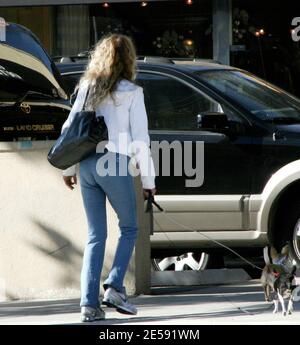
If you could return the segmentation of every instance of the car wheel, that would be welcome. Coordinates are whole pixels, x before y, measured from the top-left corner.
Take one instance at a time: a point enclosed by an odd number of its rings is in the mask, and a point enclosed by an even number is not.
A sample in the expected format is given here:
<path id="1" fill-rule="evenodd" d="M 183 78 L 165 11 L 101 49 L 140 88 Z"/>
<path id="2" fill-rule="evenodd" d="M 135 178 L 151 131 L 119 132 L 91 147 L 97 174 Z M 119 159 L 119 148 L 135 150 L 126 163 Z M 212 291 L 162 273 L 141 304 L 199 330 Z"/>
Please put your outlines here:
<path id="1" fill-rule="evenodd" d="M 156 258 L 152 259 L 152 266 L 155 271 L 168 271 L 172 270 L 176 271 L 193 270 L 203 270 L 207 267 L 209 259 L 209 254 L 203 252 L 198 254 L 191 252 L 189 252 L 182 255 L 162 258 Z"/>
<path id="2" fill-rule="evenodd" d="M 300 262 L 300 216 L 295 223 L 293 230 L 292 239 L 292 253 L 299 266 Z"/>
<path id="3" fill-rule="evenodd" d="M 283 246 L 288 242 L 290 243 L 290 247 L 291 255 L 296 261 L 298 266 L 300 265 L 300 202 L 294 204 L 290 211 L 286 210 L 285 211 L 283 216 L 281 216 L 280 223 L 281 225 L 279 230 L 283 231 L 286 230 L 279 238 L 280 242 L 278 248 L 279 250 Z"/>

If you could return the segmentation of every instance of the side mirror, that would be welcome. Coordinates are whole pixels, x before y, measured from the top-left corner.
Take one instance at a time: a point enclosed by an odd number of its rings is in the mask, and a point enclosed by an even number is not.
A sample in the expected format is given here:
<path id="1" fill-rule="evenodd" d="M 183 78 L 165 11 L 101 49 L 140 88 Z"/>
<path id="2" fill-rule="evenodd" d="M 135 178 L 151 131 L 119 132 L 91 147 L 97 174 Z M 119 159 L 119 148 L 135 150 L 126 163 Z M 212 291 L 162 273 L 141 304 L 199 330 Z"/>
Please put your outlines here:
<path id="1" fill-rule="evenodd" d="M 224 130 L 229 129 L 229 122 L 227 117 L 224 113 L 216 112 L 204 112 L 202 113 L 197 115 L 197 124 L 199 129 L 216 130 Z"/>

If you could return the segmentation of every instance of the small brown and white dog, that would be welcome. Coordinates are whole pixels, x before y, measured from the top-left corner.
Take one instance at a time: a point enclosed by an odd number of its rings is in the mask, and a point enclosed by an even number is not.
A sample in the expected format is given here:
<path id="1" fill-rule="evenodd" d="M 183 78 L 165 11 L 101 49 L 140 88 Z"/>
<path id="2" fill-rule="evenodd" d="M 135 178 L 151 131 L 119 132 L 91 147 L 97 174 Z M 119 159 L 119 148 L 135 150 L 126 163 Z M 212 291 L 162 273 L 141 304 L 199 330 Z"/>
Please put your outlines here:
<path id="1" fill-rule="evenodd" d="M 266 265 L 263 270 L 261 277 L 261 281 L 264 291 L 266 301 L 271 302 L 273 299 L 274 305 L 274 309 L 273 313 L 277 313 L 278 309 L 279 301 L 282 308 L 282 315 L 292 314 L 293 310 L 293 291 L 296 287 L 295 279 L 296 265 L 293 259 L 290 258 L 289 253 L 289 246 L 287 243 L 282 249 L 280 253 L 273 247 L 270 248 L 271 263 L 267 255 L 263 255 L 265 256 Z M 288 299 L 288 307 L 286 311 L 284 299 Z M 265 248 L 264 254 L 266 254 L 266 250 L 269 248 Z M 272 300 L 271 298 L 271 294 L 273 294 Z"/>

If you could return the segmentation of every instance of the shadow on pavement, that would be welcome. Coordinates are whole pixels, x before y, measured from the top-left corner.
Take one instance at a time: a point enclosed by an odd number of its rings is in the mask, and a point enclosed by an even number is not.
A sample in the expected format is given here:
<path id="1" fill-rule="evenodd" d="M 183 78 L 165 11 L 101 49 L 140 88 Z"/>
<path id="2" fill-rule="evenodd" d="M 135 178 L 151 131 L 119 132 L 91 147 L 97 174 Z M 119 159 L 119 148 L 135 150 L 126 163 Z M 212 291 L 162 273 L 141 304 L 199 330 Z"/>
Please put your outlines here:
<path id="1" fill-rule="evenodd" d="M 95 322 L 91 325 L 98 325 L 129 324 L 153 322 L 162 322 L 170 320 L 207 319 L 227 317 L 229 321 L 231 317 L 259 315 L 272 312 L 273 304 L 264 302 L 263 292 L 261 286 L 256 282 L 249 282 L 246 284 L 206 287 L 189 288 L 185 287 L 181 289 L 176 286 L 176 289 L 164 288 L 155 289 L 154 294 L 150 295 L 143 295 L 129 299 L 140 309 L 140 313 L 146 316 L 132 316 L 128 317 L 120 314 L 120 318 L 116 317 L 115 310 L 111 309 L 106 309 L 108 319 L 100 322 Z M 69 300 L 40 301 L 0 303 L 0 321 L 9 318 L 18 318 L 20 317 L 61 315 L 66 314 L 66 321 L 64 324 L 73 325 L 82 323 L 72 322 L 75 313 L 79 320 L 80 314 L 79 299 L 71 299 Z M 295 312 L 300 312 L 300 305 L 294 303 Z M 71 317 L 67 314 L 73 314 Z"/>
<path id="2" fill-rule="evenodd" d="M 91 324 L 96 325 L 110 325 L 119 324 L 117 325 L 126 324 L 130 324 L 130 323 L 134 324 L 138 323 L 155 322 L 160 322 L 172 320 L 172 321 L 177 320 L 182 320 L 200 318 L 198 319 L 205 318 L 217 318 L 228 317 L 228 318 L 240 316 L 245 315 L 244 311 L 238 309 L 234 310 L 228 310 L 217 312 L 215 311 L 211 312 L 207 312 L 184 314 L 179 314 L 162 316 L 152 317 L 134 317 L 118 319 L 119 318 L 114 318 L 108 319 L 104 321 L 94 322 Z M 261 314 L 270 311 L 270 305 L 264 304 L 259 305 L 255 308 L 251 307 L 251 315 L 257 314 Z M 68 325 L 87 325 L 82 323 L 71 323 Z M 247 307 L 244 308 L 247 309 Z"/>

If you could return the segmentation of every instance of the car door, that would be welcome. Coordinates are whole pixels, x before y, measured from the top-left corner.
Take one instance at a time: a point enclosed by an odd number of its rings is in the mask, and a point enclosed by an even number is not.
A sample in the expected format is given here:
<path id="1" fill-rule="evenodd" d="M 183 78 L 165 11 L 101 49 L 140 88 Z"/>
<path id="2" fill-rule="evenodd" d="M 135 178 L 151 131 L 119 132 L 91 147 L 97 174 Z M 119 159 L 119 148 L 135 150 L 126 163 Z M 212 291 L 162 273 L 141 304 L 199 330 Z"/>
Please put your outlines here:
<path id="1" fill-rule="evenodd" d="M 183 148 L 187 142 L 192 143 L 192 150 L 178 150 L 172 149 L 170 163 L 171 168 L 169 176 L 163 176 L 163 165 L 168 159 L 159 151 L 159 158 L 153 157 L 156 163 L 158 198 L 167 211 L 171 213 L 174 220 L 199 230 L 240 230 L 248 228 L 247 220 L 243 212 L 243 201 L 246 195 L 250 193 L 252 161 L 251 150 L 251 136 L 248 128 L 249 124 L 229 107 L 214 99 L 194 84 L 169 73 L 149 71 L 139 71 L 138 82 L 143 87 L 146 107 L 149 120 L 149 127 L 153 154 L 153 145 L 159 143 L 180 143 Z M 206 112 L 225 112 L 229 120 L 234 126 L 235 130 L 231 132 L 224 128 L 224 130 L 203 127 L 199 121 L 199 117 Z M 193 177 L 182 168 L 182 175 L 178 176 L 178 172 L 174 171 L 174 167 L 178 165 L 178 156 L 182 156 L 182 164 L 188 160 L 185 154 L 189 154 L 194 167 L 198 164 L 198 174 L 203 174 L 201 184 L 197 186 L 189 186 L 186 181 L 193 181 Z M 157 214 L 156 217 L 159 224 L 155 231 L 181 231 L 180 227 L 169 221 L 162 215 Z"/>

